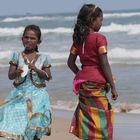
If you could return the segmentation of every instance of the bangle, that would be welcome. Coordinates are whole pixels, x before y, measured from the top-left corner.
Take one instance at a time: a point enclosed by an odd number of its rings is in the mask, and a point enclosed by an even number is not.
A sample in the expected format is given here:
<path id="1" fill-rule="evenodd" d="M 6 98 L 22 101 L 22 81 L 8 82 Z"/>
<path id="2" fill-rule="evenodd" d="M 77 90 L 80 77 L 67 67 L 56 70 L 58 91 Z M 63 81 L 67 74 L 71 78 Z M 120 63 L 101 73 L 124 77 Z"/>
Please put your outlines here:
<path id="1" fill-rule="evenodd" d="M 44 71 L 44 72 L 48 79 L 50 79 L 50 77 L 47 72 Z"/>

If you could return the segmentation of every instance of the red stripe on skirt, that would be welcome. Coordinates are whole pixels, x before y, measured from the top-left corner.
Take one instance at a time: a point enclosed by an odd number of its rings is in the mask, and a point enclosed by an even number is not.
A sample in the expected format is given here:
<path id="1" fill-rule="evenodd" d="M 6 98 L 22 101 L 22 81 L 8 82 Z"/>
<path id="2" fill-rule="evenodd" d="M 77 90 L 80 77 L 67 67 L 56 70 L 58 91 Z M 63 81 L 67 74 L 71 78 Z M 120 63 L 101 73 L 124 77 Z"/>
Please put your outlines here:
<path id="1" fill-rule="evenodd" d="M 100 100 L 95 97 L 93 97 L 91 98 L 96 105 L 96 107 L 101 109 L 105 110 L 104 104 L 100 101 L 98 101 Z"/>
<path id="2" fill-rule="evenodd" d="M 111 110 L 106 110 L 106 116 L 107 126 L 108 140 L 113 140 L 113 125 L 111 120 L 113 120 L 109 117 L 111 117 Z M 113 117 L 113 116 L 112 115 L 112 117 Z"/>

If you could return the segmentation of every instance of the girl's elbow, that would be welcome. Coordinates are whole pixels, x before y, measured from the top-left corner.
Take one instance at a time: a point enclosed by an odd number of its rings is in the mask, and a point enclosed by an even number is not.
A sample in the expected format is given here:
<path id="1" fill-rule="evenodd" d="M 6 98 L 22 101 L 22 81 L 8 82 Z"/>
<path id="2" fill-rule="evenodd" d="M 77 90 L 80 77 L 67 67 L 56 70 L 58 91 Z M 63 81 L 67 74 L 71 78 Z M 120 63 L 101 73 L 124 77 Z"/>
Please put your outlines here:
<path id="1" fill-rule="evenodd" d="M 71 68 L 72 68 L 74 64 L 68 61 L 67 64 L 68 67 Z"/>
<path id="2" fill-rule="evenodd" d="M 9 76 L 7 77 L 11 80 L 13 80 L 15 79 L 11 76 Z"/>
<path id="3" fill-rule="evenodd" d="M 15 79 L 12 74 L 8 74 L 8 78 L 11 80 L 14 80 Z"/>
<path id="4" fill-rule="evenodd" d="M 70 67 L 71 65 L 71 63 L 68 59 L 67 64 L 67 66 Z"/>
<path id="5" fill-rule="evenodd" d="M 46 80 L 48 81 L 52 80 L 52 76 L 49 76 L 49 78 L 48 76 Z"/>
<path id="6" fill-rule="evenodd" d="M 104 67 L 108 67 L 109 65 L 109 63 L 108 62 L 105 62 L 101 63 L 101 66 Z"/>

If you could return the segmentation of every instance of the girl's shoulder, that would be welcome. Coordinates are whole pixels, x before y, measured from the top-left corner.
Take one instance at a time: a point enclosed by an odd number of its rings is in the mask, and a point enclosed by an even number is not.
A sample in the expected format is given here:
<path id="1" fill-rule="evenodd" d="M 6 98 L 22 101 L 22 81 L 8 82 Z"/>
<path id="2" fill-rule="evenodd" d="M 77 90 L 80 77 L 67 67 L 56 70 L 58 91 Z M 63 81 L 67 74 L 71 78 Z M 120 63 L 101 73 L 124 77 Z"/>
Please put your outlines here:
<path id="1" fill-rule="evenodd" d="M 94 37 L 95 38 L 99 41 L 97 42 L 103 42 L 101 41 L 106 42 L 107 42 L 106 36 L 98 32 L 95 32 L 92 34 Z"/>
<path id="2" fill-rule="evenodd" d="M 10 54 L 9 59 L 10 62 L 8 62 L 14 64 L 18 65 L 19 61 L 19 58 L 21 53 L 19 52 L 12 51 Z"/>
<path id="3" fill-rule="evenodd" d="M 102 34 L 98 32 L 95 32 L 90 34 L 99 38 L 101 37 L 102 38 L 106 38 L 105 35 Z"/>
<path id="4" fill-rule="evenodd" d="M 41 60 L 42 61 L 46 62 L 51 63 L 51 56 L 49 54 L 45 53 L 38 53 L 39 56 Z"/>
<path id="5" fill-rule="evenodd" d="M 39 57 L 44 58 L 50 58 L 50 55 L 46 53 L 39 53 L 41 52 L 38 53 Z"/>
<path id="6" fill-rule="evenodd" d="M 18 55 L 22 52 L 17 51 L 13 51 L 12 50 L 11 55 Z"/>
<path id="7" fill-rule="evenodd" d="M 10 55 L 10 59 L 18 59 L 21 53 L 22 52 L 16 51 L 12 51 Z"/>

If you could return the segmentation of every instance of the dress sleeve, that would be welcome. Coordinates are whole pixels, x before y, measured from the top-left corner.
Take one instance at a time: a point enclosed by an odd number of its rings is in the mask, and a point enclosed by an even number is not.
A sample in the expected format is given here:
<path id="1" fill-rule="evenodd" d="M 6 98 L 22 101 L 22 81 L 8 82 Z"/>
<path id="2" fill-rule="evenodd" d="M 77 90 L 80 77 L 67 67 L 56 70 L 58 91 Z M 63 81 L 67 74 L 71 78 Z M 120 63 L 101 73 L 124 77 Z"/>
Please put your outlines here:
<path id="1" fill-rule="evenodd" d="M 48 55 L 44 55 L 44 59 L 43 68 L 50 68 L 51 66 L 51 57 Z"/>
<path id="2" fill-rule="evenodd" d="M 99 34 L 97 38 L 97 43 L 98 51 L 99 55 L 107 53 L 107 42 L 106 37 L 100 34 Z"/>
<path id="3" fill-rule="evenodd" d="M 76 55 L 78 54 L 78 50 L 76 46 L 75 44 L 74 46 L 74 42 L 71 47 L 70 52 L 71 54 Z"/>
<path id="4" fill-rule="evenodd" d="M 13 52 L 10 57 L 10 61 L 9 64 L 17 66 L 18 64 L 18 60 L 19 54 L 15 52 Z"/>

